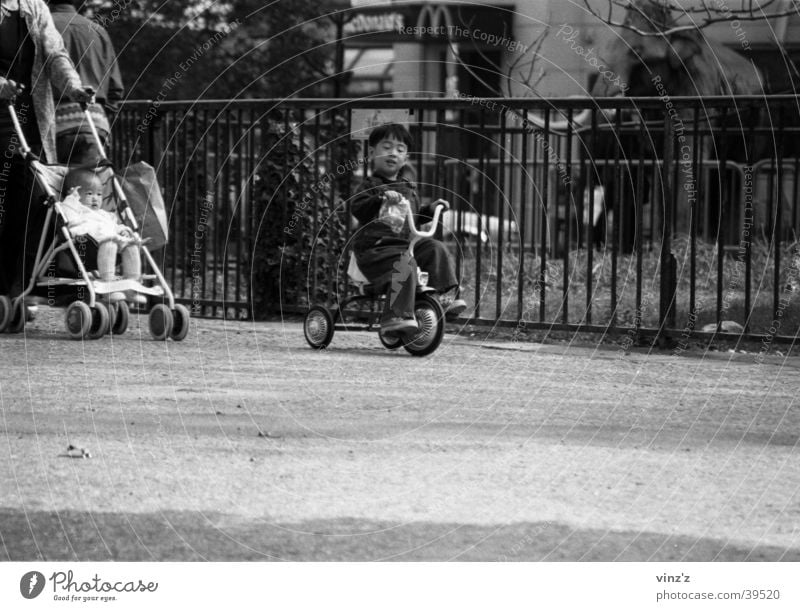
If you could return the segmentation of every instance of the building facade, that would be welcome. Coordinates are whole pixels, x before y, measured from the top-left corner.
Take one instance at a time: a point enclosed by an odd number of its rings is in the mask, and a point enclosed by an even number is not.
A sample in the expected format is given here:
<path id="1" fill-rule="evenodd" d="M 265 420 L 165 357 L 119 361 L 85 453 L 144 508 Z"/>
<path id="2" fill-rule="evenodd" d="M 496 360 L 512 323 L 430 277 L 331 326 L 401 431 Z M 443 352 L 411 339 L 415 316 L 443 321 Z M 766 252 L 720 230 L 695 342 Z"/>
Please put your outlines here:
<path id="1" fill-rule="evenodd" d="M 391 95 L 398 97 L 448 97 L 463 93 L 479 96 L 560 97 L 587 94 L 589 81 L 603 65 L 605 48 L 617 34 L 613 28 L 601 22 L 580 3 L 560 0 L 521 0 L 495 3 L 364 0 L 353 0 L 344 29 L 345 67 L 349 79 L 347 94 L 352 96 Z M 750 57 L 766 76 L 769 92 L 790 92 L 797 78 L 787 59 L 800 60 L 800 14 L 758 22 L 724 22 L 706 28 L 705 34 Z M 608 10 L 608 0 L 590 0 L 598 11 Z M 723 0 L 715 0 L 711 5 L 727 6 Z M 620 20 L 623 14 L 617 9 L 613 15 Z"/>

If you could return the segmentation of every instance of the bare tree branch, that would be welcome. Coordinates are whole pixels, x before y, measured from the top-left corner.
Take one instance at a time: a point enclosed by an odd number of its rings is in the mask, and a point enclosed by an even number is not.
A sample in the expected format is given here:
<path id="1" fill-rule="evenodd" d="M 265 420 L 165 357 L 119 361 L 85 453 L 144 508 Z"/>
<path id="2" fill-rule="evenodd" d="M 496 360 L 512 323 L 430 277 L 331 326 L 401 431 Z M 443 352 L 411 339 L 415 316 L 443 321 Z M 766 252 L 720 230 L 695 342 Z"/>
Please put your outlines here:
<path id="1" fill-rule="evenodd" d="M 462 59 L 458 49 L 451 40 L 447 41 L 450 49 L 459 65 L 464 68 L 477 81 L 498 97 L 512 97 L 512 83 L 516 82 L 522 85 L 532 94 L 536 94 L 535 87 L 545 75 L 544 71 L 534 80 L 536 62 L 545 39 L 549 33 L 549 25 L 526 48 L 524 52 L 510 63 L 505 74 L 506 78 L 501 81 L 500 89 L 491 86 L 475 71 L 473 67 Z M 481 47 L 473 43 L 473 49 L 484 62 L 498 73 L 501 73 L 501 66 L 492 60 Z M 521 79 L 517 81 L 512 77 L 515 70 Z M 465 26 L 472 28 L 472 20 Z M 503 83 L 508 91 L 502 91 Z M 527 77 L 524 73 L 527 68 Z"/>
<path id="2" fill-rule="evenodd" d="M 605 24 L 626 29 L 642 36 L 666 36 L 683 31 L 703 29 L 715 23 L 738 21 L 753 21 L 770 19 L 800 14 L 800 0 L 763 0 L 755 7 L 752 1 L 742 3 L 742 9 L 732 10 L 723 2 L 715 2 L 713 7 L 708 0 L 700 0 L 699 5 L 683 7 L 669 0 L 608 0 L 608 14 L 604 15 L 591 5 L 591 0 L 583 0 L 584 5 L 589 13 Z M 613 19 L 613 10 L 615 6 L 624 9 L 628 17 L 621 21 Z M 631 22 L 630 14 L 636 14 L 643 18 L 649 27 L 645 28 Z M 653 17 L 660 14 L 670 18 L 662 20 Z M 684 17 L 689 19 L 690 23 L 677 23 Z M 703 15 L 701 19 L 695 18 Z"/>

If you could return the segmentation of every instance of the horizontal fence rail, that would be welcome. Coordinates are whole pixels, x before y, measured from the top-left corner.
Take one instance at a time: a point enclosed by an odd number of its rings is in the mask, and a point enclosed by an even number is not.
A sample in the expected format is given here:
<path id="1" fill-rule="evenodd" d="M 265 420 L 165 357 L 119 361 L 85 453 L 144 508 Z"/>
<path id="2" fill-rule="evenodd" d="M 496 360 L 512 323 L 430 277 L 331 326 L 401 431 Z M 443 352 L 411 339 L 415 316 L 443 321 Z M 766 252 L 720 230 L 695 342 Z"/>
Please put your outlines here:
<path id="1" fill-rule="evenodd" d="M 796 96 L 663 98 L 566 99 L 475 99 L 269 100 L 125 103 L 113 126 L 112 152 L 117 167 L 142 159 L 155 166 L 168 207 L 171 241 L 157 257 L 178 298 L 203 316 L 263 318 L 279 311 L 301 313 L 313 302 L 340 302 L 351 290 L 345 272 L 354 226 L 350 213 L 351 196 L 368 170 L 362 130 L 369 122 L 393 115 L 408 125 L 416 144 L 410 163 L 422 201 L 441 197 L 452 202 L 440 231 L 457 262 L 462 294 L 469 304 L 466 320 L 507 326 L 670 336 L 679 348 L 710 324 L 720 331 L 759 337 L 766 342 L 794 340 L 799 328 L 800 252 L 797 247 L 800 162 L 800 104 Z"/>

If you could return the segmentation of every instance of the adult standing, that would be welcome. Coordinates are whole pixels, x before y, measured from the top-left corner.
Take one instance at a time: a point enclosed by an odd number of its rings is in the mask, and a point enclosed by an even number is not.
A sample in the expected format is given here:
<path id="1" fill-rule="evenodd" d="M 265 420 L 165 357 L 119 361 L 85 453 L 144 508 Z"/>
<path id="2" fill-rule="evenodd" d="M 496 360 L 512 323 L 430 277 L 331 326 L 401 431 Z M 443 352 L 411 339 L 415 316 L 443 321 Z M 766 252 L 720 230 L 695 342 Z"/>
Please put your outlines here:
<path id="1" fill-rule="evenodd" d="M 104 145 L 110 131 L 108 116 L 116 115 L 124 93 L 121 76 L 114 47 L 106 30 L 99 24 L 78 13 L 76 6 L 84 3 L 80 0 L 49 0 L 50 9 L 55 27 L 62 35 L 66 49 L 84 84 L 94 89 L 96 93 L 96 103 L 88 105 L 90 113 Z M 59 163 L 71 163 L 82 164 L 98 161 L 99 150 L 79 104 L 66 100 L 60 100 L 56 91 L 57 154 Z"/>
<path id="2" fill-rule="evenodd" d="M 14 106 L 20 120 L 22 131 L 33 153 L 50 162 L 56 162 L 54 85 L 74 101 L 88 101 L 90 96 L 86 91 L 65 50 L 62 38 L 56 29 L 44 0 L 0 0 L 0 99 L 4 105 L 0 112 L 0 294 L 18 295 L 22 290 L 22 281 L 32 270 L 23 268 L 23 251 L 35 252 L 35 241 L 42 229 L 44 207 L 36 205 L 33 181 L 19 152 L 20 143 L 7 110 L 8 100 L 16 95 Z M 18 93 L 20 84 L 24 89 Z"/>

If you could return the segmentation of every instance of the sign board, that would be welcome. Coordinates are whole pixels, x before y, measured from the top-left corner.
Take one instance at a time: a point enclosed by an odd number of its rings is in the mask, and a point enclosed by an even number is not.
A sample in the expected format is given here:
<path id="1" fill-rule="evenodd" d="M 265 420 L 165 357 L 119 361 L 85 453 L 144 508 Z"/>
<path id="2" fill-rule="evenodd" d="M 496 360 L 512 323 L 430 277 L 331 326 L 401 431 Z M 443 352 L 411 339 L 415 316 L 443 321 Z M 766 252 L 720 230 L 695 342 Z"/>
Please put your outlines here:
<path id="1" fill-rule="evenodd" d="M 497 47 L 499 41 L 509 41 L 513 31 L 514 4 L 494 3 L 488 6 L 481 3 L 439 3 L 418 1 L 414 2 L 396 2 L 353 6 L 347 13 L 347 20 L 343 27 L 343 37 L 347 47 L 369 46 L 374 45 L 387 46 L 400 42 L 411 42 L 434 41 L 444 44 L 448 42 L 467 42 L 478 48 L 488 48 Z"/>
<path id="2" fill-rule="evenodd" d="M 356 140 L 367 140 L 372 130 L 377 126 L 386 123 L 398 123 L 404 125 L 407 129 L 414 113 L 412 109 L 371 109 L 355 108 L 351 110 L 351 124 L 352 128 L 351 139 Z"/>

